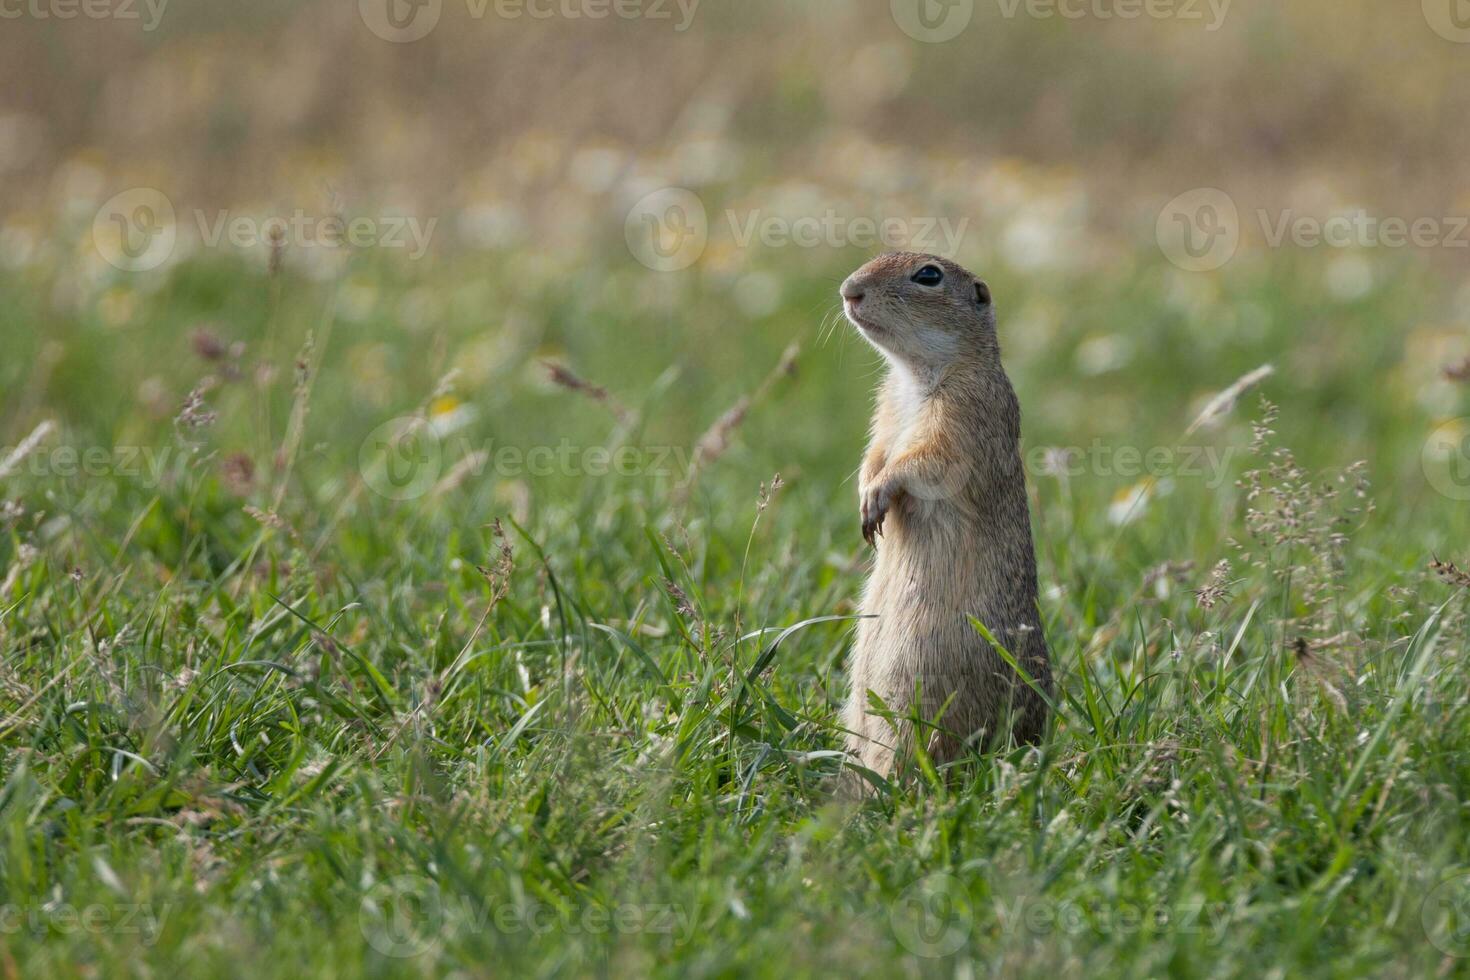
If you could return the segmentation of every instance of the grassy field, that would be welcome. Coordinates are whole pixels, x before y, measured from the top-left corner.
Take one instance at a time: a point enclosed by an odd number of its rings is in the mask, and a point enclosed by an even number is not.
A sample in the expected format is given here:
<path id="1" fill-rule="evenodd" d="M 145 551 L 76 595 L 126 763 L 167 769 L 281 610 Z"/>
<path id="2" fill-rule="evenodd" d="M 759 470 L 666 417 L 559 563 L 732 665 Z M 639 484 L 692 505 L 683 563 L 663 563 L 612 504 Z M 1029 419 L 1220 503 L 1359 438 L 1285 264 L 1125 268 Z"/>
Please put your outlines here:
<path id="1" fill-rule="evenodd" d="M 836 284 L 867 252 L 755 250 L 738 269 L 652 273 L 614 245 L 565 262 L 531 250 L 437 256 L 415 264 L 368 250 L 312 275 L 209 251 L 147 275 L 79 275 L 65 248 L 0 274 L 0 460 L 0 973 L 10 976 L 175 975 L 937 975 L 1461 975 L 1470 963 L 1470 708 L 1465 670 L 1467 575 L 1429 564 L 1470 560 L 1462 443 L 1468 392 L 1441 373 L 1463 343 L 1457 282 L 1404 252 L 1248 251 L 1216 274 L 1183 273 L 1147 243 L 1121 241 L 1105 261 L 1061 273 L 990 264 L 1007 364 L 1021 396 L 1046 627 L 1061 680 L 1054 728 L 1040 748 L 1016 748 L 894 786 L 863 806 L 833 799 L 851 618 L 866 566 L 853 483 L 879 360 L 832 318 Z M 1190 432 L 1213 395 L 1266 363 L 1276 373 Z"/>

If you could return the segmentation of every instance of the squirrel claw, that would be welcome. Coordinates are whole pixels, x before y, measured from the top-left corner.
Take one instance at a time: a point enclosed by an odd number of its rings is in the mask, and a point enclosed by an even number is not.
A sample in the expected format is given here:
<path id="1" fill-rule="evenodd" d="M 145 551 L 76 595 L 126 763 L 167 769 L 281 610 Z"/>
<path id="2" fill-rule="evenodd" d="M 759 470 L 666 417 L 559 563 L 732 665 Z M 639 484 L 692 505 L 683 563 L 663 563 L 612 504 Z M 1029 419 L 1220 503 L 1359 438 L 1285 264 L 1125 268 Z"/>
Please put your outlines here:
<path id="1" fill-rule="evenodd" d="M 870 495 L 865 495 L 861 506 L 862 534 L 865 541 L 869 546 L 875 546 L 876 538 L 883 535 L 884 525 L 889 506 L 887 494 L 881 492 Z"/>

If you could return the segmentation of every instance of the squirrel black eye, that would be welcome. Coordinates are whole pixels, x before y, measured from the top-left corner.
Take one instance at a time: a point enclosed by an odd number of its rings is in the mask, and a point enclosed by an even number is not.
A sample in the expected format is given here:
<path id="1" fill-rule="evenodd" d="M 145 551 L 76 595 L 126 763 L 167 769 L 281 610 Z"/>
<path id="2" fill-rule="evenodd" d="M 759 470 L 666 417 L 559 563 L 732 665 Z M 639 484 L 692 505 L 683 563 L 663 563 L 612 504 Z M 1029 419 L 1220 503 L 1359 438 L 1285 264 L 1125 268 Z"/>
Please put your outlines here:
<path id="1" fill-rule="evenodd" d="M 917 284 L 928 287 L 934 287 L 939 285 L 943 282 L 944 276 L 943 270 L 938 266 L 931 264 L 921 268 L 911 277 L 911 281 Z"/>

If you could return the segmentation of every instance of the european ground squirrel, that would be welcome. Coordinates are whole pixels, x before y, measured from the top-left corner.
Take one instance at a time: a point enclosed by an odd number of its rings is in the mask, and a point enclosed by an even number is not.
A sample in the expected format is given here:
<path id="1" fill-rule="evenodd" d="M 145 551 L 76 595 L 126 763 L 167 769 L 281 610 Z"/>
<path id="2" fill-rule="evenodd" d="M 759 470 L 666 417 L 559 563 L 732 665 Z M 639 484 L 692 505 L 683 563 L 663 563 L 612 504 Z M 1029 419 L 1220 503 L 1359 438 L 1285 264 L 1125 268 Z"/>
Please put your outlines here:
<path id="1" fill-rule="evenodd" d="M 886 777 L 913 743 L 916 725 L 904 720 L 895 727 L 871 708 L 873 693 L 900 719 L 917 716 L 920 744 L 940 764 L 1014 735 L 1018 741 L 1035 741 L 1044 729 L 1048 702 L 995 651 L 970 618 L 984 625 L 1044 693 L 1052 690 L 1051 670 L 1037 604 L 1037 571 L 1019 442 L 1020 405 L 1001 363 L 990 289 L 970 272 L 942 258 L 910 252 L 882 255 L 859 269 L 840 287 L 846 316 L 888 362 L 860 475 L 860 508 L 863 538 L 876 547 L 876 561 L 865 590 L 851 671 L 851 695 L 844 717 L 850 754 L 863 765 Z"/>

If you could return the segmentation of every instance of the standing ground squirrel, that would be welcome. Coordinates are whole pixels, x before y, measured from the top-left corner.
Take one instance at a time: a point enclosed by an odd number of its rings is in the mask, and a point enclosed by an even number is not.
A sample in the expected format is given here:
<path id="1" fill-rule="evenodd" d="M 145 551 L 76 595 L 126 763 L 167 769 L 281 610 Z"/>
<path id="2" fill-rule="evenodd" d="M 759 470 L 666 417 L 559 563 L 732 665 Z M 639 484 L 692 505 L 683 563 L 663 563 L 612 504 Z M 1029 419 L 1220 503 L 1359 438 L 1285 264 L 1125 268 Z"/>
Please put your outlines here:
<path id="1" fill-rule="evenodd" d="M 844 718 L 850 754 L 883 777 L 891 774 L 914 732 L 911 724 L 894 725 L 870 709 L 870 691 L 899 717 L 920 716 L 927 753 L 939 764 L 960 758 L 969 744 L 982 748 L 1013 733 L 1020 742 L 1038 739 L 1046 721 L 1046 700 L 1022 680 L 972 625 L 971 617 L 982 623 L 1042 690 L 1051 693 L 1051 671 L 1037 604 L 1037 571 L 1019 442 L 1020 406 L 1001 362 L 989 287 L 966 270 L 937 256 L 897 252 L 875 258 L 847 279 L 840 288 L 847 317 L 889 362 L 859 479 L 862 534 L 878 553 L 866 588 L 851 671 L 852 690 Z"/>

